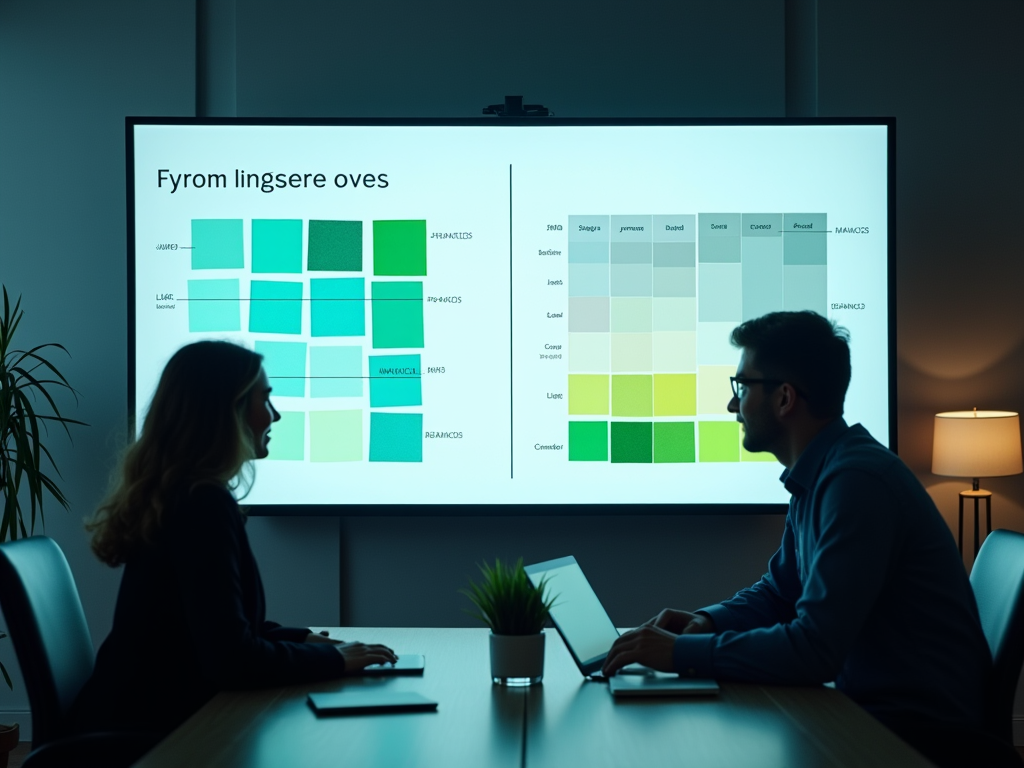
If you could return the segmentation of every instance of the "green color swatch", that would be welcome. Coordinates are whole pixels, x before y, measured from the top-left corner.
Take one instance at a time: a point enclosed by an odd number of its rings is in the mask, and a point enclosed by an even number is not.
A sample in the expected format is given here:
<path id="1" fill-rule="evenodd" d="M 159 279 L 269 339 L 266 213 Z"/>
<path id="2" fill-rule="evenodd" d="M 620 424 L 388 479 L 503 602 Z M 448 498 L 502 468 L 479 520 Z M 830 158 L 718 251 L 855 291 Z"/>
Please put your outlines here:
<path id="1" fill-rule="evenodd" d="M 244 267 L 243 219 L 192 219 L 191 224 L 191 269 L 235 269 Z"/>
<path id="2" fill-rule="evenodd" d="M 699 456 L 701 462 L 736 462 L 740 461 L 739 423 L 734 421 L 701 421 L 699 425 Z"/>
<path id="3" fill-rule="evenodd" d="M 385 220 L 373 222 L 373 236 L 374 276 L 426 276 L 426 259 L 427 237 L 426 220 Z"/>
<path id="4" fill-rule="evenodd" d="M 328 397 L 362 397 L 363 390 L 362 348 L 358 346 L 311 346 L 309 350 L 310 360 L 310 396 L 315 398 Z"/>
<path id="5" fill-rule="evenodd" d="M 336 411 L 311 411 L 309 415 L 310 419 L 310 462 L 340 462 L 361 461 L 363 457 L 363 444 L 362 437 L 363 417 L 361 409 Z"/>
<path id="6" fill-rule="evenodd" d="M 253 219 L 252 224 L 252 273 L 302 273 L 302 220 Z"/>
<path id="7" fill-rule="evenodd" d="M 361 278 L 310 278 L 311 302 L 311 335 L 315 337 L 336 336 L 365 336 L 365 280 Z"/>
<path id="8" fill-rule="evenodd" d="M 305 412 L 280 412 L 281 419 L 271 425 L 268 460 L 283 460 L 300 461 L 304 459 L 305 437 L 304 431 L 305 425 Z"/>
<path id="9" fill-rule="evenodd" d="M 654 374 L 654 416 L 696 415 L 697 390 L 696 374 Z"/>
<path id="10" fill-rule="evenodd" d="M 568 438 L 569 449 L 568 461 L 608 461 L 608 421 L 569 421 Z"/>
<path id="11" fill-rule="evenodd" d="M 692 463 L 696 461 L 694 422 L 655 422 L 653 426 L 653 463 Z"/>
<path id="12" fill-rule="evenodd" d="M 309 220 L 307 269 L 311 271 L 348 271 L 355 272 L 362 271 L 362 221 Z"/>
<path id="13" fill-rule="evenodd" d="M 303 284 L 298 282 L 259 281 L 253 280 L 250 287 L 251 295 L 249 325 L 249 332 L 300 334 L 302 326 L 302 300 Z"/>
<path id="14" fill-rule="evenodd" d="M 568 411 L 570 415 L 607 415 L 609 411 L 609 375 L 570 374 L 568 378 Z"/>
<path id="15" fill-rule="evenodd" d="M 611 422 L 611 463 L 652 463 L 652 422 Z"/>
<path id="16" fill-rule="evenodd" d="M 369 462 L 422 462 L 422 413 L 384 413 L 372 412 L 370 418 L 370 439 Z"/>
<path id="17" fill-rule="evenodd" d="M 422 348 L 424 344 L 423 309 L 423 282 L 373 282 L 371 287 L 372 309 L 372 348 Z"/>
<path id="18" fill-rule="evenodd" d="M 299 342 L 255 341 L 255 351 L 263 356 L 263 366 L 267 374 L 274 396 L 305 397 L 306 343 Z"/>
<path id="19" fill-rule="evenodd" d="M 240 294 L 239 279 L 220 279 L 218 280 L 188 280 L 188 315 L 190 332 L 221 332 L 241 330 L 239 298 Z"/>
<path id="20" fill-rule="evenodd" d="M 370 356 L 368 365 L 370 388 L 370 406 L 374 408 L 379 407 L 411 406 L 422 405 L 421 377 L 422 373 L 420 355 L 409 355 Z"/>
<path id="21" fill-rule="evenodd" d="M 612 415 L 626 417 L 640 417 L 653 415 L 653 391 L 651 375 L 613 375 L 612 380 Z"/>

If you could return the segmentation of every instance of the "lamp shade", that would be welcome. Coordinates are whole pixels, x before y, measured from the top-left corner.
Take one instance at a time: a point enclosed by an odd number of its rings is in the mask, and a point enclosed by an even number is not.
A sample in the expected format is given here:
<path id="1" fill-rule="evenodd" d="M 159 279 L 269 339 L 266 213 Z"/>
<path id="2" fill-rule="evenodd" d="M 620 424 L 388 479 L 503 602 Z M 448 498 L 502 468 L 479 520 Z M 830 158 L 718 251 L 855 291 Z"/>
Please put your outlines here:
<path id="1" fill-rule="evenodd" d="M 996 411 L 960 411 L 935 414 L 932 471 L 936 475 L 976 478 L 1015 475 L 1023 472 L 1019 416 L 1016 412 Z"/>

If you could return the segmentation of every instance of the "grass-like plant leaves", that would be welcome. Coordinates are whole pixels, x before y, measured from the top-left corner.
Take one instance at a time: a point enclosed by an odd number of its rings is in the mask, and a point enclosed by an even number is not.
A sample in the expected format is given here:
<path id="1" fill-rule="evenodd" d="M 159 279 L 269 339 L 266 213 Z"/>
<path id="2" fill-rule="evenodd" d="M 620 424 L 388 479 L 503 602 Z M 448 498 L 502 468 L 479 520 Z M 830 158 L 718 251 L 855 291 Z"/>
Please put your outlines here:
<path id="1" fill-rule="evenodd" d="M 520 558 L 513 566 L 496 559 L 493 567 L 486 563 L 478 565 L 483 579 L 479 585 L 471 580 L 469 588 L 460 590 L 474 605 L 476 609 L 465 611 L 490 627 L 495 635 L 527 635 L 540 633 L 558 596 L 549 596 L 548 578 L 544 576 L 536 588 L 530 582 Z"/>
<path id="2" fill-rule="evenodd" d="M 42 439 L 48 436 L 50 423 L 59 425 L 71 439 L 70 425 L 86 425 L 80 421 L 66 417 L 60 411 L 51 393 L 66 388 L 78 400 L 78 394 L 56 367 L 44 355 L 46 350 L 53 348 L 69 354 L 61 344 L 42 344 L 27 350 L 12 349 L 13 337 L 24 315 L 19 298 L 12 308 L 7 291 L 3 286 L 3 314 L 0 320 L 0 492 L 3 496 L 3 513 L 0 519 L 0 542 L 26 537 L 33 534 L 37 518 L 44 525 L 43 508 L 45 494 L 49 494 L 65 509 L 69 508 L 68 501 L 55 480 L 48 472 L 49 466 L 59 479 L 60 472 Z M 9 687 L 13 684 L 1 663 L 0 672 Z M 27 492 L 29 509 L 25 510 L 22 503 L 22 488 Z M 48 468 L 44 472 L 44 458 Z"/>

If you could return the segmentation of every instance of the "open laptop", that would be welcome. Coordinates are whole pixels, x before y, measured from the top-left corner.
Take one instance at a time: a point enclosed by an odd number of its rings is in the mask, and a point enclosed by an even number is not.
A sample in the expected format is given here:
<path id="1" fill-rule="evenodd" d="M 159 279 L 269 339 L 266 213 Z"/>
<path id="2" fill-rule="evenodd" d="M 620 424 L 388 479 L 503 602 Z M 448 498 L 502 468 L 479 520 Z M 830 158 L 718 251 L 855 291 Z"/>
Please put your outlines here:
<path id="1" fill-rule="evenodd" d="M 569 556 L 528 566 L 524 569 L 535 588 L 546 577 L 550 595 L 557 596 L 550 615 L 556 628 L 582 674 L 590 679 L 604 680 L 601 669 L 609 651 L 619 634 L 574 557 Z M 704 695 L 718 693 L 719 687 L 714 680 L 681 678 L 677 675 L 663 673 L 638 665 L 631 665 L 609 680 L 612 693 L 619 696 L 684 695 Z"/>

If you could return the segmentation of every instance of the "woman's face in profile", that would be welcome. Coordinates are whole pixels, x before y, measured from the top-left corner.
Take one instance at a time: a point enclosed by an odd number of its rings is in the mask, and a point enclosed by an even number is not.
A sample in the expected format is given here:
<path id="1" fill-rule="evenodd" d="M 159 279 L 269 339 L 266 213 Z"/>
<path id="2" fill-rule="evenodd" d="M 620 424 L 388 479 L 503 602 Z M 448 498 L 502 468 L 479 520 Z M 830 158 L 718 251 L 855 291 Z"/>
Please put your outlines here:
<path id="1" fill-rule="evenodd" d="M 281 419 L 280 415 L 270 401 L 271 388 L 265 370 L 261 367 L 258 377 L 250 392 L 247 414 L 247 422 L 254 437 L 256 458 L 261 459 L 268 455 L 268 445 L 270 438 L 271 425 Z"/>

